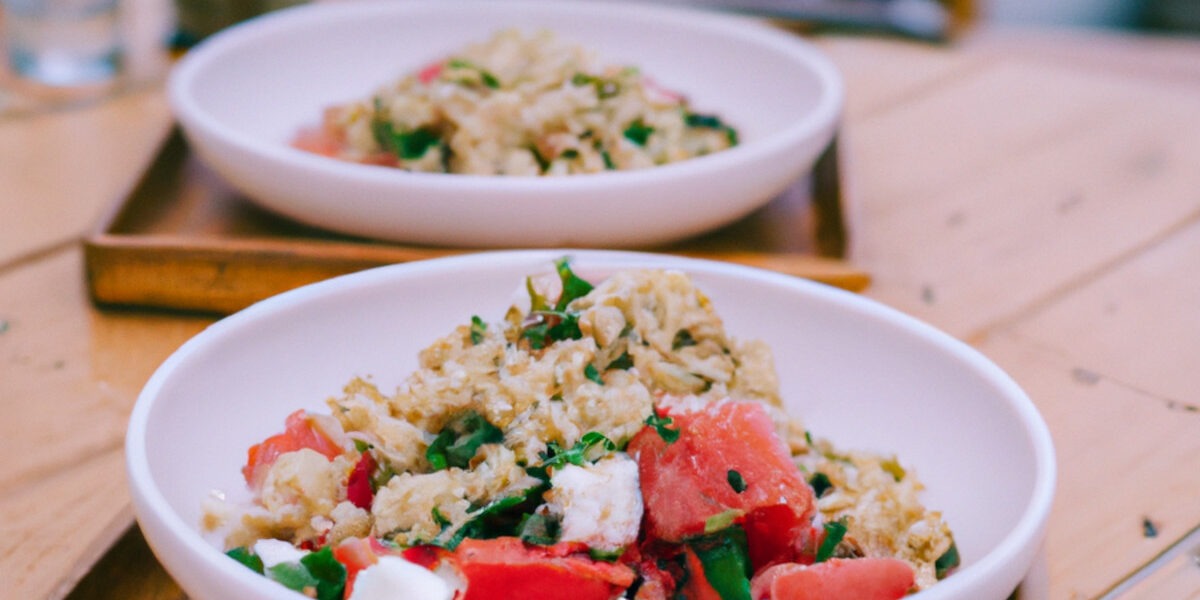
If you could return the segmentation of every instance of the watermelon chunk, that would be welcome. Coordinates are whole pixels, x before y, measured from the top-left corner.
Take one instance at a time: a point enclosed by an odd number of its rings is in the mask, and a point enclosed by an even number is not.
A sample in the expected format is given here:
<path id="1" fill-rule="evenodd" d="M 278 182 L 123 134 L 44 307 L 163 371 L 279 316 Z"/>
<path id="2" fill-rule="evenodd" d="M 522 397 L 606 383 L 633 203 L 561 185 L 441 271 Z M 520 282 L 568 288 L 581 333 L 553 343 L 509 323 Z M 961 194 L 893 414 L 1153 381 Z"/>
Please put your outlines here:
<path id="1" fill-rule="evenodd" d="M 749 539 L 754 562 L 764 564 L 773 560 L 776 553 L 789 551 L 789 541 L 799 536 L 813 515 L 814 503 L 811 491 L 784 444 L 775 433 L 774 424 L 763 406 L 756 402 L 716 402 L 698 411 L 669 414 L 679 431 L 678 440 L 668 444 L 654 427 L 643 428 L 628 445 L 628 452 L 637 460 L 649 534 L 652 538 L 670 542 L 705 533 L 706 522 L 718 515 L 734 516 L 734 520 L 771 525 L 746 529 L 752 538 L 755 530 L 771 534 L 770 551 L 756 552 L 759 540 Z M 744 489 L 738 490 L 732 482 L 740 478 Z M 781 527 L 786 540 L 779 541 Z"/>
<path id="2" fill-rule="evenodd" d="M 905 596 L 914 585 L 915 575 L 910 565 L 903 561 L 891 558 L 859 558 L 855 559 L 834 559 L 809 566 L 792 563 L 776 565 L 768 568 L 756 575 L 751 582 L 751 593 L 753 600 L 896 600 Z"/>
<path id="3" fill-rule="evenodd" d="M 546 600 L 609 600 L 617 596 L 634 582 L 634 571 L 626 565 L 592 560 L 585 555 L 565 555 L 555 547 L 526 546 L 519 538 L 503 537 L 489 540 L 466 539 L 454 550 L 460 571 L 467 582 L 467 589 L 461 600 L 523 600 L 531 598 Z"/>

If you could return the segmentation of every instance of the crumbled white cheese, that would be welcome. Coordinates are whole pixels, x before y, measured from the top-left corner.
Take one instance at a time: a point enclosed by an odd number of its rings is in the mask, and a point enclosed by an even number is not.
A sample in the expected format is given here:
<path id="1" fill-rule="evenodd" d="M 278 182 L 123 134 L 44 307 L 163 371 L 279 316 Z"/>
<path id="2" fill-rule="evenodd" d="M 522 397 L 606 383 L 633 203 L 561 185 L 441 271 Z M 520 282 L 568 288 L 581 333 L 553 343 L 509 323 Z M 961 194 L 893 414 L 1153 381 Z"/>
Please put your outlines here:
<path id="1" fill-rule="evenodd" d="M 254 545 L 253 551 L 262 561 L 265 569 L 269 569 L 279 564 L 293 562 L 297 562 L 309 553 L 306 551 L 297 549 L 290 542 L 272 539 L 260 539 Z"/>
<path id="2" fill-rule="evenodd" d="M 548 512 L 562 517 L 560 541 L 581 541 L 596 550 L 615 551 L 632 544 L 636 541 L 643 510 L 636 462 L 624 453 L 615 453 L 611 456 L 587 466 L 568 465 L 554 472 L 551 478 L 552 489 L 546 494 Z"/>
<path id="3" fill-rule="evenodd" d="M 354 582 L 353 592 L 348 600 L 398 600 L 409 599 L 432 600 L 452 600 L 456 590 L 441 577 L 427 569 L 396 556 L 381 556 L 377 563 L 359 572 Z"/>

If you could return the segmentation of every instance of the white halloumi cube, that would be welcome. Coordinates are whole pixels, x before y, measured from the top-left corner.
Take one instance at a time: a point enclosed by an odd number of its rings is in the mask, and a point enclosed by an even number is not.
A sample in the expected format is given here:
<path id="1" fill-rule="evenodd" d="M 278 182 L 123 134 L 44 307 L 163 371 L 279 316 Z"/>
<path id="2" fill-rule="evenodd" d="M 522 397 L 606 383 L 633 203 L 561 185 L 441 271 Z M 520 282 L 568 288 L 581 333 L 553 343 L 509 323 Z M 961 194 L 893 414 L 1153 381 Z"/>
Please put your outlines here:
<path id="1" fill-rule="evenodd" d="M 637 463 L 624 453 L 615 453 L 597 462 L 584 466 L 568 465 L 555 471 L 551 478 L 551 490 L 546 494 L 547 508 L 550 513 L 561 517 L 560 541 L 585 543 L 591 548 L 604 551 L 616 551 L 636 542 L 643 511 L 643 505 L 638 476 Z"/>

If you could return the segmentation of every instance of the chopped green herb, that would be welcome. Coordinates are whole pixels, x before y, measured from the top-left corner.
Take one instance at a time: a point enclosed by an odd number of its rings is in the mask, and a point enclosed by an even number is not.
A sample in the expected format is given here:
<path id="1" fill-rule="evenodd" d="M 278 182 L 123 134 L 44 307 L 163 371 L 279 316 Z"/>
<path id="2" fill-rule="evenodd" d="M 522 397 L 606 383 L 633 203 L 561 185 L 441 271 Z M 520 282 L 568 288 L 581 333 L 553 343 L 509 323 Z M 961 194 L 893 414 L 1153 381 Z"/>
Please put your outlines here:
<path id="1" fill-rule="evenodd" d="M 724 132 L 731 147 L 737 145 L 738 141 L 738 135 L 735 129 L 722 122 L 718 117 L 711 115 L 706 115 L 691 113 L 685 114 L 685 122 L 687 126 L 697 128 L 703 128 L 719 130 Z"/>
<path id="2" fill-rule="evenodd" d="M 226 552 L 226 555 L 252 570 L 260 574 L 264 574 L 264 567 L 261 558 L 251 552 L 245 547 L 237 547 Z"/>
<path id="3" fill-rule="evenodd" d="M 730 509 L 711 516 L 705 520 L 704 534 L 710 534 L 725 529 L 733 524 L 739 518 L 745 515 L 745 511 L 738 509 Z"/>
<path id="4" fill-rule="evenodd" d="M 481 445 L 489 443 L 497 443 L 503 441 L 503 432 L 474 411 L 469 411 L 457 417 L 446 425 L 426 450 L 426 457 L 434 471 L 450 467 L 467 468 Z"/>
<path id="5" fill-rule="evenodd" d="M 732 469 L 727 472 L 727 480 L 732 489 L 739 494 L 743 492 L 747 489 L 747 485 L 741 474 L 737 471 Z"/>
<path id="6" fill-rule="evenodd" d="M 616 168 L 615 164 L 610 155 L 603 147 L 598 147 L 599 152 L 604 163 L 606 170 L 615 170 Z"/>
<path id="7" fill-rule="evenodd" d="M 675 335 L 672 342 L 672 349 L 677 351 L 685 347 L 697 345 L 697 343 L 689 331 L 685 329 L 680 329 Z"/>
<path id="8" fill-rule="evenodd" d="M 302 557 L 299 561 L 317 581 L 316 588 L 316 599 L 321 600 L 341 600 L 347 577 L 347 572 L 344 566 L 335 559 L 330 545 Z"/>
<path id="9" fill-rule="evenodd" d="M 552 311 L 538 311 L 530 314 L 531 318 L 535 319 L 534 324 L 528 325 L 521 331 L 521 337 L 529 341 L 531 348 L 536 350 L 541 349 L 555 341 L 570 339 L 580 339 L 583 335 L 578 323 L 578 315 L 572 312 Z"/>
<path id="10" fill-rule="evenodd" d="M 594 288 L 589 282 L 579 277 L 571 270 L 568 257 L 564 257 L 554 261 L 555 267 L 562 283 L 562 292 L 554 309 L 561 311 L 565 310 L 571 301 L 589 294 Z"/>
<path id="11" fill-rule="evenodd" d="M 572 78 L 572 84 L 576 86 L 580 86 L 592 85 L 599 99 L 606 99 L 618 95 L 620 91 L 620 86 L 617 82 L 581 73 L 577 73 Z"/>
<path id="12" fill-rule="evenodd" d="M 540 173 L 544 173 L 550 168 L 550 161 L 545 157 L 541 153 L 536 146 L 537 145 L 529 144 L 528 149 L 533 156 L 539 167 Z"/>
<path id="13" fill-rule="evenodd" d="M 550 487 L 546 482 L 539 485 L 528 488 L 516 495 L 498 499 L 474 511 L 471 518 L 462 525 L 449 540 L 438 544 L 452 551 L 466 538 L 483 539 L 517 535 L 522 522 L 530 514 L 542 503 L 543 495 Z"/>
<path id="14" fill-rule="evenodd" d="M 893 476 L 894 480 L 897 482 L 901 481 L 904 477 L 906 473 L 905 469 L 900 465 L 896 457 L 892 457 L 881 461 L 880 464 L 881 468 Z"/>
<path id="15" fill-rule="evenodd" d="M 812 436 L 810 431 L 806 430 L 804 433 L 806 442 L 809 447 L 815 447 L 815 443 Z"/>
<path id="16" fill-rule="evenodd" d="M 632 142 L 640 146 L 644 146 L 648 140 L 649 136 L 653 134 L 655 130 L 653 126 L 647 126 L 640 117 L 634 121 L 624 130 L 623 135 Z"/>
<path id="17" fill-rule="evenodd" d="M 485 333 L 487 326 L 485 322 L 479 317 L 474 314 L 471 318 L 470 333 L 469 333 L 472 344 L 477 345 L 485 339 Z"/>
<path id="18" fill-rule="evenodd" d="M 431 513 L 434 523 L 444 530 L 447 527 L 451 525 L 450 519 L 445 516 L 437 506 L 432 508 Z"/>
<path id="19" fill-rule="evenodd" d="M 451 68 L 472 70 L 478 73 L 481 83 L 492 89 L 499 89 L 500 85 L 499 80 L 492 74 L 488 71 L 468 61 L 460 59 L 452 59 L 446 65 Z"/>
<path id="20" fill-rule="evenodd" d="M 604 381 L 595 366 L 589 363 L 584 370 L 584 374 L 586 378 L 600 385 L 604 385 Z"/>
<path id="21" fill-rule="evenodd" d="M 535 513 L 523 515 L 517 530 L 517 536 L 526 543 L 547 546 L 557 543 L 560 533 L 560 522 L 551 516 Z"/>
<path id="22" fill-rule="evenodd" d="M 951 545 L 935 562 L 935 566 L 936 576 L 939 580 L 945 577 L 951 569 L 959 566 L 961 559 L 957 549 L 956 544 L 952 541 Z"/>
<path id="23" fill-rule="evenodd" d="M 594 548 L 589 548 L 588 551 L 589 555 L 593 560 L 607 562 L 616 562 L 624 554 L 625 550 L 624 548 L 619 548 L 615 550 L 607 551 Z"/>
<path id="24" fill-rule="evenodd" d="M 668 429 L 668 427 L 674 423 L 672 417 L 660 417 L 655 413 L 649 416 L 645 421 L 646 425 L 655 428 L 662 440 L 668 444 L 673 443 L 678 440 L 681 432 L 677 429 Z"/>
<path id="25" fill-rule="evenodd" d="M 310 590 L 315 595 L 319 582 L 309 571 L 305 566 L 298 562 L 284 562 L 276 565 L 266 570 L 264 575 L 290 589 L 303 593 Z"/>
<path id="26" fill-rule="evenodd" d="M 551 308 L 546 298 L 539 293 L 534 286 L 531 277 L 526 277 L 526 289 L 531 301 L 531 313 L 538 312 L 547 311 Z"/>
<path id="27" fill-rule="evenodd" d="M 569 463 L 582 467 L 587 462 L 594 462 L 610 452 L 616 449 L 616 444 L 599 432 L 592 431 L 584 434 L 570 449 L 564 449 L 556 442 L 552 441 L 547 444 L 547 451 L 539 453 L 542 463 L 538 466 L 527 469 L 528 474 L 548 482 L 550 469 L 562 467 Z"/>
<path id="28" fill-rule="evenodd" d="M 808 481 L 809 485 L 813 488 L 814 496 L 817 498 L 823 497 L 824 493 L 833 487 L 832 483 L 826 474 L 821 472 L 817 472 L 810 477 Z"/>
<path id="29" fill-rule="evenodd" d="M 606 369 L 607 370 L 611 370 L 615 369 L 620 370 L 626 370 L 633 367 L 634 363 L 632 358 L 626 351 L 617 358 L 610 362 Z"/>
<path id="30" fill-rule="evenodd" d="M 692 539 L 688 543 L 702 565 L 705 578 L 722 600 L 751 600 L 750 586 L 751 564 L 749 559 L 745 531 L 739 526 L 734 525 L 715 533 Z"/>
<path id="31" fill-rule="evenodd" d="M 816 555 L 815 562 L 819 563 L 827 560 L 832 557 L 836 548 L 844 537 L 847 531 L 847 527 L 843 519 L 832 522 L 828 522 L 824 524 L 825 537 L 820 546 Z"/>
<path id="32" fill-rule="evenodd" d="M 562 151 L 560 157 L 565 159 L 572 160 L 577 158 L 581 155 L 578 150 L 573 148 L 569 148 Z"/>
<path id="33" fill-rule="evenodd" d="M 392 153 L 405 160 L 413 160 L 421 158 L 432 148 L 441 144 L 441 140 L 435 132 L 428 128 L 421 128 L 408 132 L 396 131 L 395 127 L 389 120 L 381 120 L 377 114 L 376 119 L 372 121 L 371 128 L 375 139 L 385 151 Z"/>
<path id="34" fill-rule="evenodd" d="M 352 440 L 356 450 L 361 454 L 366 452 L 373 447 L 371 444 L 363 440 L 357 439 Z"/>

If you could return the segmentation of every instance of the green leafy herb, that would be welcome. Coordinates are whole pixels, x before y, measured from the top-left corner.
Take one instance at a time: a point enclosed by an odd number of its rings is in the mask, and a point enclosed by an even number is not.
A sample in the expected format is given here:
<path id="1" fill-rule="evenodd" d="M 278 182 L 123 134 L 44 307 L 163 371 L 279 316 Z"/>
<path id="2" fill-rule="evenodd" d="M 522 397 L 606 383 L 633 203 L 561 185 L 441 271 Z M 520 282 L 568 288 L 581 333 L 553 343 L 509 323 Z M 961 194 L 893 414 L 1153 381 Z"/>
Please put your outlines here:
<path id="1" fill-rule="evenodd" d="M 487 326 L 485 322 L 479 317 L 475 315 L 471 316 L 470 334 L 470 338 L 473 345 L 477 345 L 485 339 L 485 333 Z"/>
<path id="2" fill-rule="evenodd" d="M 623 135 L 632 142 L 640 146 L 644 146 L 648 139 L 655 131 L 654 127 L 646 125 L 640 117 L 634 121 L 624 130 Z"/>
<path id="3" fill-rule="evenodd" d="M 469 411 L 457 417 L 446 425 L 426 450 L 426 458 L 435 471 L 450 467 L 467 468 L 481 445 L 489 443 L 497 443 L 503 440 L 503 432 L 474 411 Z"/>
<path id="4" fill-rule="evenodd" d="M 732 489 L 739 494 L 747 489 L 747 485 L 741 474 L 737 471 L 732 469 L 727 472 L 727 480 Z"/>
<path id="5" fill-rule="evenodd" d="M 531 301 L 531 313 L 544 311 L 548 311 L 551 308 L 546 298 L 539 293 L 534 286 L 531 277 L 526 277 L 526 289 Z"/>
<path id="6" fill-rule="evenodd" d="M 810 431 L 806 430 L 804 433 L 806 442 L 809 447 L 815 447 L 815 443 L 812 436 Z"/>
<path id="7" fill-rule="evenodd" d="M 570 267 L 569 258 L 565 257 L 553 261 L 562 284 L 562 292 L 554 310 L 563 311 L 573 301 L 590 293 L 595 288 L 590 283 L 576 275 Z"/>
<path id="8" fill-rule="evenodd" d="M 904 477 L 906 473 L 905 469 L 900 465 L 897 458 L 893 456 L 893 457 L 881 461 L 880 464 L 881 468 L 893 476 L 894 480 L 897 482 L 901 481 Z"/>
<path id="9" fill-rule="evenodd" d="M 466 538 L 483 539 L 492 539 L 497 537 L 518 535 L 522 522 L 542 503 L 543 494 L 550 488 L 548 484 L 544 483 L 524 490 L 516 495 L 498 499 L 475 511 L 472 515 L 454 534 L 449 540 L 439 544 L 452 551 Z"/>
<path id="10" fill-rule="evenodd" d="M 309 571 L 305 566 L 298 562 L 284 562 L 276 565 L 266 570 L 266 576 L 288 588 L 303 593 L 310 590 L 315 594 L 319 582 Z"/>
<path id="11" fill-rule="evenodd" d="M 373 447 L 371 444 L 363 440 L 357 439 L 352 440 L 356 450 L 361 454 L 366 452 Z"/>
<path id="12" fill-rule="evenodd" d="M 613 97 L 620 93 L 620 85 L 615 81 L 605 79 L 581 73 L 576 73 L 572 78 L 572 84 L 576 86 L 585 86 L 589 85 L 593 86 L 599 99 L 605 99 Z"/>
<path id="13" fill-rule="evenodd" d="M 572 312 L 564 311 L 545 310 L 530 313 L 531 324 L 525 326 L 521 333 L 521 337 L 529 341 L 532 349 L 539 350 L 556 341 L 570 339 L 579 339 L 583 336 L 578 321 L 578 315 Z"/>
<path id="14" fill-rule="evenodd" d="M 733 525 L 715 533 L 692 539 L 687 543 L 700 560 L 705 578 L 722 600 L 751 600 L 750 585 L 751 566 L 747 549 L 746 534 L 740 526 Z"/>
<path id="15" fill-rule="evenodd" d="M 565 159 L 572 160 L 577 158 L 581 155 L 578 150 L 573 148 L 569 148 L 564 150 L 560 153 L 560 157 Z"/>
<path id="16" fill-rule="evenodd" d="M 826 491 L 830 490 L 833 486 L 832 483 L 826 474 L 821 472 L 816 472 L 809 478 L 808 483 L 813 489 L 814 494 L 816 498 L 822 497 Z"/>
<path id="17" fill-rule="evenodd" d="M 318 600 L 341 600 L 347 577 L 347 572 L 344 566 L 335 559 L 330 545 L 302 557 L 299 561 L 317 581 L 316 586 L 316 596 Z"/>
<path id="18" fill-rule="evenodd" d="M 382 102 L 377 96 L 375 100 L 375 113 L 371 122 L 371 130 L 374 138 L 384 151 L 392 153 L 405 160 L 412 160 L 420 158 L 431 148 L 442 143 L 436 132 L 428 128 L 421 128 L 411 131 L 397 131 L 394 124 L 384 115 Z"/>
<path id="19" fill-rule="evenodd" d="M 588 548 L 588 554 L 593 560 L 607 562 L 616 562 L 624 554 L 625 550 L 624 548 L 619 548 L 615 550 L 604 550 L 593 548 Z"/>
<path id="20" fill-rule="evenodd" d="M 606 369 L 607 370 L 611 370 L 615 369 L 620 370 L 626 370 L 633 367 L 634 363 L 632 358 L 626 351 L 617 358 L 610 362 Z"/>
<path id="21" fill-rule="evenodd" d="M 492 74 L 488 71 L 468 61 L 460 59 L 452 59 L 447 64 L 448 67 L 458 69 L 465 69 L 475 71 L 478 75 L 482 84 L 492 89 L 499 89 L 500 85 L 499 80 Z"/>
<path id="22" fill-rule="evenodd" d="M 825 537 L 820 546 L 816 555 L 815 562 L 819 563 L 827 560 L 832 557 L 836 548 L 844 537 L 847 531 L 847 527 L 843 519 L 832 522 L 828 522 L 824 524 Z"/>
<path id="23" fill-rule="evenodd" d="M 604 385 L 604 381 L 595 366 L 589 363 L 584 370 L 584 374 L 586 378 L 600 385 Z"/>
<path id="24" fill-rule="evenodd" d="M 431 511 L 432 518 L 436 525 L 443 529 L 451 525 L 451 520 L 444 515 L 436 505 Z"/>
<path id="25" fill-rule="evenodd" d="M 738 142 L 738 135 L 735 129 L 724 123 L 716 116 L 691 113 L 685 114 L 685 122 L 687 126 L 697 128 L 703 128 L 719 130 L 724 132 L 728 141 L 731 146 L 736 146 Z"/>
<path id="26" fill-rule="evenodd" d="M 659 417 L 655 412 L 644 421 L 646 425 L 655 428 L 662 440 L 668 444 L 673 443 L 678 440 L 680 433 L 678 429 L 671 429 L 667 428 L 674 423 L 672 417 Z"/>
<path id="27" fill-rule="evenodd" d="M 560 533 L 560 522 L 551 516 L 535 513 L 523 515 L 517 530 L 517 536 L 526 543 L 547 546 L 557 543 Z"/>
<path id="28" fill-rule="evenodd" d="M 616 166 L 611 156 L 606 149 L 605 149 L 600 145 L 598 143 L 596 147 L 602 159 L 605 166 L 606 170 L 615 170 Z"/>
<path id="29" fill-rule="evenodd" d="M 677 351 L 685 347 L 697 345 L 697 343 L 689 331 L 685 329 L 680 329 L 675 335 L 672 342 L 672 349 Z"/>
<path id="30" fill-rule="evenodd" d="M 544 173 L 550 168 L 550 160 L 545 157 L 538 149 L 536 145 L 530 144 L 527 148 L 533 156 L 539 167 L 540 173 Z"/>
<path id="31" fill-rule="evenodd" d="M 539 453 L 542 463 L 538 466 L 527 469 L 529 474 L 545 481 L 549 481 L 549 473 L 551 469 L 562 467 L 569 463 L 579 466 L 598 460 L 608 453 L 616 449 L 616 444 L 599 432 L 592 431 L 584 434 L 570 449 L 564 449 L 555 441 L 548 442 L 546 451 Z"/>
<path id="32" fill-rule="evenodd" d="M 226 552 L 226 555 L 259 574 L 264 574 L 264 566 L 261 558 L 251 552 L 245 547 L 237 547 Z"/>
<path id="33" fill-rule="evenodd" d="M 951 545 L 935 562 L 936 577 L 940 580 L 946 576 L 950 570 L 960 565 L 961 559 L 955 543 L 952 541 Z"/>
<path id="34" fill-rule="evenodd" d="M 745 515 L 745 511 L 738 509 L 730 509 L 708 517 L 705 521 L 704 534 L 710 534 L 722 530 L 730 526 L 739 518 Z"/>

